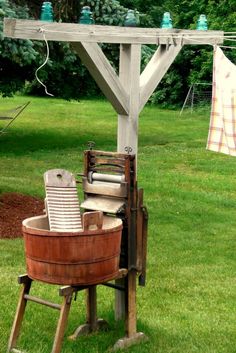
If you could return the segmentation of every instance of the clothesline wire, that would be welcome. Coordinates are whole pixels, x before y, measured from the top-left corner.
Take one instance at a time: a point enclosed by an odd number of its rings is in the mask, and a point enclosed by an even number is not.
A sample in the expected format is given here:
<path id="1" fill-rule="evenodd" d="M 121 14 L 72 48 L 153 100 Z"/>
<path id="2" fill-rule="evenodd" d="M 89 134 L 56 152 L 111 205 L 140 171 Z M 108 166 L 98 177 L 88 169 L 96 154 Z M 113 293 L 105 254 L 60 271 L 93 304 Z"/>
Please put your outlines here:
<path id="1" fill-rule="evenodd" d="M 46 58 L 42 65 L 40 65 L 35 72 L 35 76 L 38 82 L 44 87 L 45 91 L 46 94 L 50 96 L 54 96 L 54 95 L 48 92 L 47 87 L 39 78 L 38 76 L 38 72 L 47 64 L 49 59 L 50 53 L 48 42 L 45 34 L 43 29 L 42 28 L 42 33 L 46 46 L 47 51 Z"/>
<path id="2" fill-rule="evenodd" d="M 224 37 L 225 40 L 228 41 L 236 42 L 236 38 L 232 38 Z"/>
<path id="3" fill-rule="evenodd" d="M 39 66 L 35 72 L 35 76 L 38 82 L 44 87 L 45 91 L 46 94 L 50 96 L 54 96 L 54 95 L 48 92 L 47 87 L 39 78 L 38 76 L 38 72 L 48 63 L 50 54 L 50 51 L 47 38 L 45 32 L 61 33 L 62 31 L 57 31 L 49 30 L 45 29 L 45 26 L 41 28 L 38 30 L 42 33 L 44 41 L 45 41 L 46 47 L 47 52 L 45 60 L 42 65 Z M 204 44 L 200 41 L 195 38 L 206 38 L 206 36 L 198 36 L 200 35 L 194 36 L 189 36 L 188 38 L 188 34 L 179 34 L 173 33 L 172 37 L 176 39 L 177 38 L 194 41 L 197 44 Z M 236 49 L 236 45 L 235 47 L 231 46 L 218 45 L 219 47 L 229 49 Z M 224 38 L 228 41 L 232 41 L 235 42 L 236 40 L 228 36 Z M 214 47 L 218 44 L 209 43 L 205 43 L 206 45 L 210 45 Z M 169 38 L 171 34 L 170 32 L 169 34 L 164 36 L 160 36 L 165 38 L 165 37 Z M 216 36 L 210 37 L 216 39 L 222 37 Z M 73 32 L 65 32 L 63 31 L 63 33 L 71 34 Z M 227 32 L 230 33 L 236 33 L 236 32 Z"/>
<path id="4" fill-rule="evenodd" d="M 74 31 L 74 29 L 70 31 L 59 30 L 55 30 L 47 28 L 46 29 L 47 25 L 45 25 L 40 28 L 40 32 L 42 30 L 46 32 L 58 33 L 62 33 L 71 34 L 71 33 L 76 34 L 80 34 L 84 32 L 80 31 Z M 216 38 L 223 37 L 220 35 L 212 35 L 212 33 L 208 33 L 208 31 L 199 31 L 197 32 L 202 32 L 201 34 L 199 33 L 191 36 L 202 37 L 204 37 L 203 38 L 209 35 L 212 38 Z M 178 37 L 180 37 L 184 35 L 188 35 L 188 33 L 179 33 L 168 31 L 169 32 L 165 34 L 161 34 L 161 36 L 166 37 L 171 36 L 169 35 L 174 35 Z M 224 36 L 233 35 L 233 33 L 235 38 L 236 36 L 236 32 L 224 32 L 222 31 Z M 96 33 L 92 31 L 89 33 L 94 34 Z M 152 28 L 153 30 L 156 28 Z M 141 28 L 140 29 L 141 31 Z"/>
<path id="5" fill-rule="evenodd" d="M 45 26 L 39 29 L 42 32 L 44 40 L 46 44 L 47 52 L 47 56 L 44 63 L 37 69 L 35 74 L 38 81 L 39 82 L 44 86 L 45 90 L 45 92 L 49 95 L 53 95 L 47 92 L 47 88 L 38 77 L 37 73 L 40 69 L 46 65 L 49 59 L 49 48 L 45 33 L 46 32 L 61 33 L 61 31 L 57 31 L 45 29 Z M 188 36 L 188 34 L 177 34 L 173 33 L 173 38 L 180 38 L 181 40 L 185 39 L 186 40 L 190 40 L 196 42 L 196 44 L 204 44 L 199 40 L 197 39 L 204 38 L 205 40 L 206 36 L 204 35 Z M 233 38 L 228 36 L 224 36 L 225 40 L 229 41 L 236 42 L 236 39 Z M 236 47 L 231 46 L 217 45 L 222 48 L 232 49 L 236 49 Z M 209 43 L 205 43 L 206 45 L 210 45 L 214 47 L 217 44 Z M 169 35 L 163 35 L 161 36 L 165 38 L 169 38 L 169 37 L 171 33 L 169 33 Z M 219 36 L 214 36 L 210 38 L 216 39 L 220 37 Z M 63 30 L 63 33 L 69 34 L 73 32 L 64 32 Z M 236 32 L 225 32 L 228 33 L 236 33 Z"/>
<path id="6" fill-rule="evenodd" d="M 47 25 L 45 25 L 41 27 L 44 31 L 50 32 L 61 33 L 61 32 L 66 33 L 80 33 L 82 32 L 67 31 L 69 32 L 55 30 L 49 29 L 46 28 Z M 236 36 L 236 32 L 235 31 L 231 32 L 227 32 L 223 31 L 224 35 L 233 34 L 235 34 Z M 172 35 L 174 35 L 172 34 L 181 36 L 183 34 L 174 32 L 168 32 L 168 34 Z M 203 35 L 204 37 L 206 33 L 207 35 L 207 31 L 206 32 L 205 30 Z M 212 37 L 212 34 L 209 35 Z M 215 31 L 219 31 L 221 30 L 217 30 Z M 153 29 L 155 29 L 154 27 Z M 213 37 L 215 37 L 214 35 Z"/>
<path id="7" fill-rule="evenodd" d="M 61 33 L 61 32 L 66 33 L 81 33 L 81 31 L 76 32 L 74 31 L 75 30 L 66 32 L 62 30 L 56 30 L 48 29 L 45 27 L 49 26 L 45 24 L 45 25 L 41 27 L 44 31 L 50 32 L 54 32 Z M 183 34 L 179 33 L 168 31 L 168 34 L 172 35 L 174 35 L 172 34 L 181 36 Z M 223 31 L 222 32 L 227 35 L 235 34 L 236 36 L 236 31 L 229 32 Z M 202 36 L 206 36 L 204 35 L 209 33 L 206 31 L 200 31 L 200 32 L 204 32 L 202 34 Z M 153 27 L 152 30 L 157 29 L 158 31 L 158 29 Z M 220 31 L 222 30 L 212 30 L 215 31 Z M 212 37 L 212 34 L 209 35 Z M 140 30 L 143 28 L 139 28 Z M 104 26 L 99 26 L 102 27 Z M 159 29 L 162 30 L 164 29 Z M 217 37 L 219 37 L 218 35 Z M 198 31 L 199 32 L 199 29 Z"/>
<path id="8" fill-rule="evenodd" d="M 202 42 L 197 39 L 206 39 L 207 36 L 206 33 L 202 34 L 198 34 L 189 36 L 188 34 L 181 33 L 179 34 L 174 32 L 170 32 L 166 35 L 162 34 L 157 37 L 166 38 L 170 38 L 170 35 L 173 39 L 177 39 L 184 40 L 182 39 L 195 41 L 196 43 L 203 44 Z M 45 32 L 51 33 L 55 33 L 72 34 L 70 33 L 77 34 L 81 34 L 81 32 L 63 31 L 54 30 L 48 29 L 43 26 L 40 30 L 45 34 Z M 223 35 L 224 40 L 235 42 L 236 40 L 236 36 Z M 236 49 L 236 47 L 219 45 L 220 47 L 225 48 L 232 49 Z M 218 39 L 223 37 L 221 36 L 211 36 L 212 39 Z M 224 34 L 236 34 L 236 32 L 224 32 Z M 204 43 L 207 45 L 213 45 L 215 44 L 209 43 Z"/>
<path id="9" fill-rule="evenodd" d="M 227 46 L 216 44 L 210 43 L 206 43 L 206 45 L 210 45 L 214 47 L 217 45 L 218 46 L 222 48 L 231 49 L 236 49 L 236 45 L 235 47 L 231 46 Z M 194 38 L 190 37 L 188 38 L 186 37 L 185 39 L 189 40 L 187 39 L 194 41 L 192 42 L 196 42 L 196 44 L 204 44 L 198 40 L 197 40 Z M 234 41 L 236 41 L 235 39 Z"/>
<path id="10" fill-rule="evenodd" d="M 87 34 L 80 31 L 77 32 L 75 31 L 54 30 L 45 28 L 46 26 L 47 25 L 40 27 L 40 31 L 50 33 L 54 33 L 73 34 L 81 34 L 79 35 L 84 34 L 84 35 Z M 159 37 L 164 38 L 169 38 L 171 35 L 171 37 L 180 38 L 188 36 L 190 35 L 187 33 L 183 33 L 169 32 L 166 34 L 160 34 Z M 191 38 L 203 38 L 205 39 L 208 35 L 206 31 L 204 34 L 201 34 L 191 35 Z M 219 35 L 213 36 L 210 33 L 208 37 L 216 39 L 221 38 L 223 37 Z M 92 32 L 88 33 L 92 36 L 97 34 Z M 153 35 L 155 34 L 154 32 Z"/>
<path id="11" fill-rule="evenodd" d="M 221 45 L 218 47 L 222 48 L 231 49 L 236 49 L 236 45 L 235 47 L 231 46 L 225 46 Z"/>

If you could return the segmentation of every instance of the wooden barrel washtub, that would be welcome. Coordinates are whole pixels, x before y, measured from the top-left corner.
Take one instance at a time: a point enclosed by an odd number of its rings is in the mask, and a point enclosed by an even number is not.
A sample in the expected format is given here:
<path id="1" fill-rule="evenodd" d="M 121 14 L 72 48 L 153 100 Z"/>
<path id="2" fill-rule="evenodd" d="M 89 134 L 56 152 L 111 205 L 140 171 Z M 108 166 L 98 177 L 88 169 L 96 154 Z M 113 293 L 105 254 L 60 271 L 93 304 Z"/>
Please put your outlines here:
<path id="1" fill-rule="evenodd" d="M 119 268 L 120 247 L 122 228 L 122 222 L 120 219 L 106 216 L 103 217 L 103 222 L 102 229 L 91 229 L 80 232 L 61 232 L 49 231 L 48 216 L 44 215 L 26 219 L 23 222 L 22 228 L 24 237 L 27 272 L 29 277 L 35 280 L 39 280 L 47 283 L 73 285 L 91 285 L 104 282 L 114 278 L 118 275 Z"/>

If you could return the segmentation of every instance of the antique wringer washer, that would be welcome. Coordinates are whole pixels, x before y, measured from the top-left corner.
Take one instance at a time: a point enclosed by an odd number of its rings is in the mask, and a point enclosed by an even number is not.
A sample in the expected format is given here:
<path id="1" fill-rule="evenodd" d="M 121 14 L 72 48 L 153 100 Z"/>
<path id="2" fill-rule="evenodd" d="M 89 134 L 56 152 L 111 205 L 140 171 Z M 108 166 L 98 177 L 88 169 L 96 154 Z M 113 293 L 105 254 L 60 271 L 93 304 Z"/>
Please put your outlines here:
<path id="1" fill-rule="evenodd" d="M 116 347 L 121 348 L 127 346 L 145 338 L 144 334 L 137 332 L 136 325 L 136 279 L 138 275 L 138 281 L 140 286 L 145 286 L 146 272 L 147 236 L 148 215 L 146 207 L 143 204 L 143 189 L 138 189 L 136 177 L 136 162 L 135 155 L 129 154 L 129 148 L 127 148 L 127 154 L 115 153 L 101 151 L 89 150 L 84 152 L 84 173 L 82 177 L 84 196 L 84 201 L 81 206 L 87 210 L 98 210 L 122 219 L 123 221 L 122 243 L 121 247 L 120 268 L 127 268 L 127 274 L 124 279 L 117 280 L 115 284 L 107 283 L 106 285 L 117 289 L 115 313 L 118 319 L 125 315 L 125 325 L 126 337 L 117 342 Z"/>
<path id="2" fill-rule="evenodd" d="M 97 330 L 107 324 L 105 321 L 97 318 L 97 303 L 96 286 L 100 284 L 116 289 L 115 313 L 116 319 L 125 318 L 125 337 L 117 341 L 114 346 L 114 350 L 126 347 L 146 339 L 143 333 L 137 332 L 136 317 L 136 300 L 137 278 L 140 286 L 145 286 L 146 270 L 147 230 L 148 215 L 143 203 L 143 190 L 137 188 L 135 155 L 91 150 L 84 151 L 84 172 L 77 175 L 81 177 L 84 197 L 81 207 L 86 211 L 83 215 L 83 229 L 74 233 L 70 231 L 52 231 L 48 224 L 49 214 L 27 219 L 23 223 L 27 265 L 27 275 L 20 276 L 18 282 L 23 285 L 8 345 L 8 352 L 20 352 L 15 349 L 23 318 L 27 301 L 32 301 L 59 310 L 60 314 L 53 346 L 52 353 L 60 353 L 64 334 L 73 294 L 83 290 L 87 290 L 87 317 L 86 324 L 79 326 L 70 338 L 75 339 L 80 336 Z M 111 262 L 116 268 L 116 272 L 109 272 L 109 259 L 104 257 L 104 261 L 90 263 L 86 261 L 80 265 L 73 264 L 72 256 L 79 252 L 81 242 L 88 237 L 101 236 L 106 248 L 106 231 L 101 226 L 94 230 L 87 228 L 86 220 L 89 222 L 103 213 L 104 217 L 104 223 L 112 224 L 119 223 L 121 240 L 120 257 L 117 258 L 117 243 L 109 230 L 109 247 L 112 254 Z M 63 305 L 55 304 L 29 294 L 32 280 L 40 280 L 47 283 L 62 284 L 70 284 L 59 288 L 59 295 L 63 297 Z M 51 190 L 51 193 L 59 192 L 58 198 L 69 192 L 76 194 L 76 185 L 69 191 L 68 189 L 58 190 L 58 185 Z M 94 248 L 89 248 L 92 253 L 97 251 L 98 246 L 101 259 L 107 250 L 97 244 Z M 58 260 L 61 256 L 68 261 L 64 264 Z M 55 169 L 46 173 L 56 172 L 56 177 L 62 177 Z M 88 243 L 99 244 L 100 240 L 96 243 L 91 239 Z M 36 258 L 40 251 L 40 259 Z M 96 273 L 100 273 L 100 277 L 96 277 Z M 55 255 L 54 260 L 49 256 Z M 67 178 L 65 184 L 67 188 Z M 55 268 L 59 268 L 58 273 Z M 69 267 L 73 271 L 68 271 Z"/>

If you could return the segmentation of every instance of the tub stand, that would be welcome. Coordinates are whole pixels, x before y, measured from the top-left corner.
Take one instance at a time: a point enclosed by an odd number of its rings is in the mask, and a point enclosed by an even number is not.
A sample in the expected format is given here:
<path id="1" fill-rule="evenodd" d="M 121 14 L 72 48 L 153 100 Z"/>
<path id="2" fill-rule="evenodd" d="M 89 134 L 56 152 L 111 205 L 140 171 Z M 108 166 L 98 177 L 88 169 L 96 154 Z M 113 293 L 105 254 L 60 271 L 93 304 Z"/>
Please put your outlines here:
<path id="1" fill-rule="evenodd" d="M 59 293 L 60 296 L 63 296 L 63 301 L 61 305 L 50 302 L 30 295 L 29 294 L 32 282 L 32 280 L 26 275 L 22 275 L 18 277 L 18 283 L 24 285 L 21 291 L 16 313 L 12 328 L 11 333 L 9 340 L 7 353 L 8 352 L 22 353 L 19 350 L 15 349 L 17 341 L 20 331 L 26 307 L 27 302 L 30 301 L 47 306 L 60 311 L 60 313 L 53 345 L 52 353 L 59 353 L 61 350 L 62 343 L 69 313 L 70 309 L 73 291 L 73 287 L 64 287 L 60 288 Z"/>
<path id="2" fill-rule="evenodd" d="M 86 324 L 79 327 L 76 332 L 76 336 L 89 333 L 107 325 L 105 321 L 101 319 L 97 320 L 96 309 L 96 286 L 85 287 L 81 286 L 76 287 L 70 286 L 64 286 L 59 289 L 59 295 L 63 297 L 63 301 L 61 305 L 50 302 L 30 295 L 29 294 L 31 288 L 32 280 L 26 275 L 22 275 L 18 277 L 18 283 L 23 284 L 12 329 L 8 345 L 8 352 L 22 353 L 15 348 L 22 324 L 27 302 L 30 301 L 47 306 L 60 311 L 60 314 L 55 335 L 53 346 L 51 353 L 60 353 L 69 313 L 73 294 L 85 289 L 88 291 L 87 322 Z M 75 333 L 69 338 L 74 338 Z"/>
<path id="3" fill-rule="evenodd" d="M 27 274 L 18 277 L 18 283 L 23 285 L 21 290 L 17 308 L 9 340 L 7 352 L 22 353 L 20 350 L 16 349 L 17 340 L 19 336 L 27 303 L 29 301 L 31 301 L 60 311 L 60 314 L 54 339 L 53 347 L 51 353 L 60 353 L 69 313 L 73 294 L 86 289 L 87 291 L 87 320 L 86 324 L 80 326 L 70 338 L 74 340 L 79 336 L 91 333 L 102 328 L 107 328 L 108 326 L 107 322 L 102 319 L 97 319 L 96 285 L 88 286 L 64 286 L 59 289 L 59 295 L 64 298 L 61 305 L 47 301 L 29 294 L 30 292 L 32 281 Z M 127 275 L 127 269 L 120 269 L 117 278 L 122 278 Z M 104 285 L 109 285 L 109 283 L 104 283 Z"/>

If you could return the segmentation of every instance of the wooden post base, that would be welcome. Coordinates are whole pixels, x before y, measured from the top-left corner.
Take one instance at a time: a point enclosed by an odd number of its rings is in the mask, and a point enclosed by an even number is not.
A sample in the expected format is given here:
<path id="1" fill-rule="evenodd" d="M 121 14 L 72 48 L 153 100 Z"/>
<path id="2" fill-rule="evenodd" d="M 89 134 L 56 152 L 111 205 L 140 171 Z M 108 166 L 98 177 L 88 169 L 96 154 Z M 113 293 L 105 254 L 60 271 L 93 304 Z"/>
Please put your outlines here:
<path id="1" fill-rule="evenodd" d="M 87 298 L 86 302 L 87 314 L 87 320 L 86 324 L 79 326 L 75 331 L 69 338 L 69 339 L 74 340 L 81 336 L 87 335 L 93 332 L 99 331 L 99 330 L 108 328 L 108 324 L 105 320 L 97 318 L 97 298 L 96 285 L 92 286 L 90 286 L 87 290 Z"/>
<path id="2" fill-rule="evenodd" d="M 142 342 L 146 342 L 148 339 L 148 338 L 144 333 L 140 332 L 136 333 L 133 336 L 129 337 L 125 337 L 121 339 L 118 340 L 113 347 L 112 350 L 114 352 L 118 350 L 124 349 L 130 347 L 130 346 L 138 344 Z"/>
<path id="3" fill-rule="evenodd" d="M 96 325 L 92 327 L 92 325 L 88 323 L 81 325 L 76 329 L 74 333 L 70 336 L 69 337 L 70 340 L 75 340 L 80 337 L 83 336 L 89 335 L 90 333 L 95 332 L 102 330 L 108 330 L 109 326 L 109 325 L 106 320 L 101 319 L 97 319 L 96 324 Z"/>

